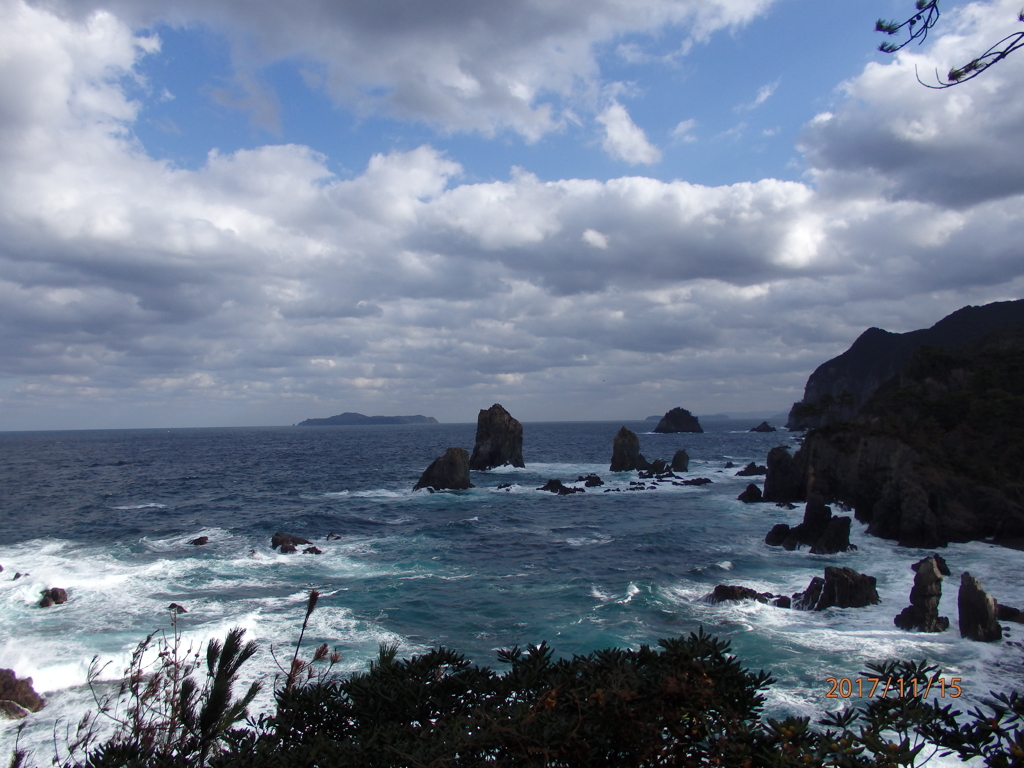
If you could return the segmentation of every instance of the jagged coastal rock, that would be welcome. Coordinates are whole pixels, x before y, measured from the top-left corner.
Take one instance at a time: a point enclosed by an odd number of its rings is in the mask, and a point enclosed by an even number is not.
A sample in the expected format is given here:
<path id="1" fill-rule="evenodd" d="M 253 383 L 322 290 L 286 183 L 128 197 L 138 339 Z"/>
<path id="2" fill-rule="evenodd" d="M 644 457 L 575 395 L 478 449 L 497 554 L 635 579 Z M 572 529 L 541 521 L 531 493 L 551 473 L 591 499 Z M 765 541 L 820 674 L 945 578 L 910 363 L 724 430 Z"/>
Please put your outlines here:
<path id="1" fill-rule="evenodd" d="M 684 472 L 688 471 L 689 457 L 687 453 L 684 449 L 680 449 L 675 452 L 671 462 L 671 470 L 674 472 Z"/>
<path id="2" fill-rule="evenodd" d="M 793 609 L 821 611 L 831 607 L 845 608 L 866 606 L 879 603 L 880 599 L 877 593 L 875 577 L 862 574 L 852 569 L 827 566 L 824 577 L 814 577 L 806 590 L 792 595 L 792 605 Z"/>
<path id="3" fill-rule="evenodd" d="M 754 427 L 749 430 L 751 432 L 766 433 L 775 432 L 776 428 L 772 426 L 766 421 L 762 421 L 761 423 Z"/>
<path id="4" fill-rule="evenodd" d="M 765 537 L 765 543 L 771 546 L 781 546 L 788 550 L 794 550 L 802 545 L 811 547 L 810 552 L 814 554 L 833 554 L 857 548 L 849 540 L 853 520 L 844 516 L 833 516 L 831 508 L 823 503 L 820 497 L 816 497 L 806 504 L 802 522 L 794 527 L 784 524 L 776 524 Z"/>
<path id="5" fill-rule="evenodd" d="M 462 490 L 474 487 L 470 481 L 469 470 L 469 455 L 465 449 L 457 447 L 449 447 L 443 455 L 434 460 L 422 474 L 414 489 L 427 488 L 435 490 L 449 489 L 456 490 Z"/>
<path id="6" fill-rule="evenodd" d="M 1010 543 L 1024 539 L 1024 506 L 1019 492 L 1024 483 L 1024 372 L 1018 362 L 1024 354 L 1024 329 L 1012 325 L 967 347 L 950 350 L 920 348 L 896 377 L 880 386 L 852 422 L 839 421 L 811 431 L 794 457 L 778 447 L 769 452 L 764 493 L 766 500 L 780 502 L 804 500 L 810 486 L 828 501 L 840 501 L 853 508 L 856 518 L 867 524 L 868 534 L 897 541 L 902 546 L 928 548 L 983 538 Z"/>
<path id="7" fill-rule="evenodd" d="M 941 597 L 942 574 L 937 560 L 934 556 L 925 558 L 911 566 L 916 573 L 913 586 L 910 593 L 910 605 L 894 618 L 894 624 L 902 629 L 926 632 L 944 632 L 949 626 L 949 618 L 938 616 L 938 607 Z"/>
<path id="8" fill-rule="evenodd" d="M 942 319 L 930 328 L 903 333 L 893 333 L 877 328 L 868 328 L 846 352 L 822 364 L 809 377 L 802 401 L 793 404 L 786 427 L 792 430 L 823 426 L 835 419 L 852 420 L 880 387 L 895 376 L 922 346 L 946 350 L 973 344 L 1010 325 L 1024 323 L 1024 299 L 979 306 L 967 306 Z"/>
<path id="9" fill-rule="evenodd" d="M 958 595 L 958 606 L 959 624 L 961 637 L 983 642 L 992 642 L 1002 639 L 1002 630 L 998 622 L 996 601 L 983 590 L 979 580 L 965 571 L 961 577 L 961 583 Z"/>
<path id="10" fill-rule="evenodd" d="M 750 462 L 742 469 L 735 473 L 736 476 L 754 476 L 765 475 L 767 472 L 767 467 L 763 465 L 758 465 L 754 462 Z"/>
<path id="11" fill-rule="evenodd" d="M 358 425 L 435 424 L 440 423 L 434 418 L 421 415 L 403 416 L 366 416 L 362 414 L 353 412 L 346 412 L 341 414 L 324 418 L 311 418 L 298 423 L 297 426 L 351 426 Z"/>
<path id="12" fill-rule="evenodd" d="M 565 485 L 558 479 L 549 479 L 544 486 L 536 489 L 538 490 L 547 491 L 561 495 L 568 495 L 579 492 L 584 492 L 583 488 L 574 487 Z"/>
<path id="13" fill-rule="evenodd" d="M 522 452 L 523 429 L 521 423 L 515 419 L 499 404 L 494 404 L 491 408 L 479 411 L 475 444 L 469 463 L 469 470 L 488 470 L 498 466 L 509 465 L 516 467 L 525 467 Z"/>
<path id="14" fill-rule="evenodd" d="M 640 452 L 640 445 L 638 436 L 623 426 L 615 436 L 613 442 L 613 453 L 610 465 L 610 471 L 614 472 L 640 470 L 648 470 L 650 465 Z"/>
<path id="15" fill-rule="evenodd" d="M 29 712 L 38 712 L 44 707 L 45 703 L 41 696 L 32 688 L 32 677 L 19 679 L 11 669 L 0 669 L 0 702 L 9 702 L 14 704 L 18 709 L 11 707 L 4 707 L 4 713 L 9 718 L 18 718 L 26 716 Z"/>
<path id="16" fill-rule="evenodd" d="M 657 433 L 678 433 L 683 432 L 702 433 L 703 431 L 697 418 L 684 408 L 676 407 L 667 412 L 661 419 L 653 431 Z"/>

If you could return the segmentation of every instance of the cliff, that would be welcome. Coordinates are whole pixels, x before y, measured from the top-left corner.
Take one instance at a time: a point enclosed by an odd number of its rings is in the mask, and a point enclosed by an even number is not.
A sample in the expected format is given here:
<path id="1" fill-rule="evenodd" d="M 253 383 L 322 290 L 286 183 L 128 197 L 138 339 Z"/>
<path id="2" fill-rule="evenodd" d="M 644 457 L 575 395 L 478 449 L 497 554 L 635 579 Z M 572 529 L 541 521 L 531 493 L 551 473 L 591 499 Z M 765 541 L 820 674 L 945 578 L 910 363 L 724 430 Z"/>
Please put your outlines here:
<path id="1" fill-rule="evenodd" d="M 770 452 L 763 496 L 769 501 L 800 501 L 812 496 L 852 507 L 858 519 L 868 524 L 867 533 L 918 547 L 943 546 L 949 542 L 992 538 L 1006 542 L 1024 537 L 1024 326 L 1012 326 L 959 349 L 918 348 L 899 372 L 877 388 L 853 421 L 838 421 L 811 431 L 797 454 L 791 457 L 781 448 Z"/>
<path id="2" fill-rule="evenodd" d="M 348 412 L 325 418 L 313 418 L 302 421 L 296 426 L 329 426 L 352 425 L 376 425 L 399 424 L 436 424 L 440 423 L 434 418 L 420 415 L 406 416 L 367 416 L 357 413 Z"/>
<path id="3" fill-rule="evenodd" d="M 1024 299 L 979 306 L 967 306 L 945 317 L 930 328 L 899 334 L 876 328 L 867 329 L 846 352 L 822 364 L 812 373 L 807 382 L 803 399 L 792 406 L 786 427 L 791 430 L 822 426 L 831 420 L 852 420 L 877 391 L 907 365 L 914 353 L 923 346 L 941 349 L 952 349 L 976 342 L 1012 324 L 1024 324 Z"/>

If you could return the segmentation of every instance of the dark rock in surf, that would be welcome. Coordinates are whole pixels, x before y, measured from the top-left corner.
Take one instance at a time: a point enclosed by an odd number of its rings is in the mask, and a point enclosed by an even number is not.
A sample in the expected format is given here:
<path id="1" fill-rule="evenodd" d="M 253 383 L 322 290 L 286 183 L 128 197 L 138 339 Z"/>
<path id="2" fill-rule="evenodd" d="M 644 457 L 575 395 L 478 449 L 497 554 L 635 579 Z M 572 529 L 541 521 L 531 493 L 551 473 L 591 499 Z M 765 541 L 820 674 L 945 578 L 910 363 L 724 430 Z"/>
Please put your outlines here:
<path id="1" fill-rule="evenodd" d="M 776 428 L 772 427 L 767 421 L 762 421 L 760 424 L 754 427 L 749 430 L 751 432 L 764 433 L 768 433 L 775 432 Z"/>
<path id="2" fill-rule="evenodd" d="M 796 461 L 785 446 L 778 446 L 769 450 L 766 460 L 766 474 L 763 492 L 766 501 L 788 503 L 804 501 L 806 497 L 807 480 L 802 461 Z"/>
<path id="3" fill-rule="evenodd" d="M 23 707 L 12 701 L 6 700 L 0 700 L 0 720 L 14 720 L 23 719 L 32 713 Z"/>
<path id="4" fill-rule="evenodd" d="M 433 461 L 423 473 L 413 490 L 424 488 L 435 490 L 447 489 L 462 490 L 474 487 L 469 478 L 469 455 L 465 449 L 457 447 L 449 447 L 444 454 Z"/>
<path id="5" fill-rule="evenodd" d="M 315 546 L 311 546 L 301 551 L 305 554 L 309 554 L 318 555 L 322 554 L 322 550 L 321 550 Z"/>
<path id="6" fill-rule="evenodd" d="M 810 554 L 833 554 L 857 548 L 850 543 L 850 535 L 852 522 L 851 518 L 844 516 L 837 516 L 830 519 L 822 532 L 811 546 Z"/>
<path id="7" fill-rule="evenodd" d="M 279 531 L 274 534 L 271 541 L 271 545 L 272 549 L 279 549 L 283 553 L 289 553 L 296 552 L 298 545 L 313 544 L 309 540 L 299 537 L 290 535 Z"/>
<path id="8" fill-rule="evenodd" d="M 1005 621 L 1019 623 L 1024 623 L 1024 611 L 1012 607 L 997 603 L 996 606 L 996 617 L 998 621 Z"/>
<path id="9" fill-rule="evenodd" d="M 942 575 L 935 557 L 928 557 L 911 566 L 916 573 L 910 595 L 910 605 L 894 618 L 894 624 L 902 629 L 934 633 L 944 631 L 949 628 L 949 619 L 938 615 L 938 607 L 941 597 L 941 589 Z"/>
<path id="10" fill-rule="evenodd" d="M 761 594 L 750 588 L 736 585 L 726 585 L 720 584 L 715 587 L 712 592 L 702 598 L 706 602 L 715 604 L 727 601 L 756 600 L 762 603 L 766 603 L 775 596 L 767 593 Z"/>
<path id="11" fill-rule="evenodd" d="M 592 487 L 598 487 L 604 485 L 603 481 L 599 476 L 592 474 L 585 477 L 583 476 L 578 476 L 577 482 L 584 482 L 585 487 L 589 488 Z"/>
<path id="12" fill-rule="evenodd" d="M 523 429 L 521 423 L 516 420 L 499 404 L 494 404 L 491 408 L 479 411 L 475 443 L 469 463 L 469 470 L 488 470 L 498 466 L 509 465 L 516 467 L 525 467 L 522 453 Z"/>
<path id="13" fill-rule="evenodd" d="M 997 621 L 996 601 L 983 590 L 979 580 L 967 572 L 963 572 L 958 597 L 959 624 L 961 636 L 977 641 L 992 642 L 1002 639 L 1002 630 Z"/>
<path id="14" fill-rule="evenodd" d="M 326 538 L 327 541 L 336 540 L 340 540 L 342 537 L 339 535 L 332 532 L 329 532 Z"/>
<path id="15" fill-rule="evenodd" d="M 754 462 L 750 462 L 741 470 L 735 473 L 735 476 L 748 476 L 765 475 L 767 472 L 767 467 L 758 465 Z"/>
<path id="16" fill-rule="evenodd" d="M 614 472 L 640 470 L 648 470 L 650 465 L 640 452 L 640 444 L 637 435 L 623 426 L 615 436 L 613 443 L 613 453 L 610 465 L 610 471 Z"/>
<path id="17" fill-rule="evenodd" d="M 664 460 L 660 459 L 657 459 L 650 463 L 649 471 L 652 475 L 656 475 L 664 473 L 668 466 Z"/>
<path id="18" fill-rule="evenodd" d="M 702 477 L 697 478 L 689 479 L 681 481 L 680 485 L 696 486 L 700 486 L 712 483 L 713 481 L 708 478 Z"/>
<path id="19" fill-rule="evenodd" d="M 688 471 L 689 456 L 685 450 L 679 448 L 674 455 L 671 464 L 672 471 L 680 472 L 684 472 Z"/>
<path id="20" fill-rule="evenodd" d="M 205 545 L 209 543 L 209 536 L 202 536 L 189 541 L 189 544 L 195 546 L 201 546 Z"/>
<path id="21" fill-rule="evenodd" d="M 762 493 L 759 487 L 751 482 L 746 488 L 737 498 L 744 503 L 756 503 L 762 501 Z"/>
<path id="22" fill-rule="evenodd" d="M 29 712 L 39 712 L 45 705 L 45 700 L 32 688 L 32 677 L 19 679 L 11 669 L 0 669 L 0 700 L 12 702 Z"/>
<path id="23" fill-rule="evenodd" d="M 684 408 L 678 407 L 672 409 L 665 414 L 653 431 L 657 433 L 679 433 L 683 432 L 698 433 L 702 433 L 703 431 L 697 418 Z"/>
<path id="24" fill-rule="evenodd" d="M 39 606 L 42 607 L 49 607 L 62 604 L 66 602 L 68 597 L 66 590 L 58 587 L 53 587 L 43 591 Z"/>
<path id="25" fill-rule="evenodd" d="M 824 578 L 814 576 L 806 591 L 792 595 L 792 605 L 794 609 L 820 611 L 832 607 L 846 608 L 855 607 L 864 607 L 880 602 L 876 587 L 876 578 L 858 573 L 852 569 L 829 566 L 825 568 Z"/>
<path id="26" fill-rule="evenodd" d="M 566 486 L 558 479 L 549 479 L 545 485 L 536 489 L 538 490 L 551 492 L 560 495 L 567 495 L 579 492 L 584 492 L 584 489 L 574 487 Z"/>
<path id="27" fill-rule="evenodd" d="M 764 540 L 767 545 L 772 546 L 781 546 L 786 540 L 790 533 L 791 529 L 787 524 L 780 523 L 773 526 L 771 530 L 766 535 Z"/>

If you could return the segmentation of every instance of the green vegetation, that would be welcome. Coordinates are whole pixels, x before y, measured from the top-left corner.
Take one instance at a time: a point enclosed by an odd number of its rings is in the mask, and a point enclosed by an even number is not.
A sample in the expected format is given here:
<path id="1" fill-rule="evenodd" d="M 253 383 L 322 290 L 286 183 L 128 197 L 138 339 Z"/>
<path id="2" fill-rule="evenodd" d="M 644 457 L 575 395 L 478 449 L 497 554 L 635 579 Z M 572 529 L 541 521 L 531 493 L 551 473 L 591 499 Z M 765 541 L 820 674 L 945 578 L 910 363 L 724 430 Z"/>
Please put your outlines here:
<path id="1" fill-rule="evenodd" d="M 473 665 L 457 652 L 442 647 L 401 661 L 394 646 L 383 646 L 368 671 L 343 678 L 330 674 L 338 658 L 321 645 L 308 662 L 296 655 L 275 691 L 276 711 L 239 725 L 258 688 L 254 683 L 240 700 L 232 696 L 239 667 L 256 651 L 253 643 L 242 645 L 242 630 L 234 629 L 223 644 L 211 640 L 206 651 L 206 684 L 196 683 L 200 655 L 181 648 L 177 635 L 142 642 L 116 695 L 97 699 L 101 713 L 115 719 L 115 734 L 100 741 L 89 717 L 53 762 L 66 768 L 258 768 L 538 766 L 740 766 L 843 766 L 848 768 L 923 765 L 933 754 L 953 754 L 998 768 L 1024 765 L 1024 696 L 1001 695 L 966 716 L 952 709 L 951 699 L 919 695 L 942 678 L 935 666 L 892 662 L 870 667 L 864 677 L 891 681 L 884 694 L 852 700 L 858 705 L 831 713 L 813 727 L 807 718 L 774 719 L 762 717 L 763 693 L 773 682 L 768 672 L 748 672 L 729 651 L 729 644 L 701 631 L 634 650 L 610 649 L 558 660 L 546 644 L 499 651 L 504 673 Z M 25 768 L 29 757 L 21 750 L 12 755 L 11 768 Z M 145 669 L 142 660 L 153 646 L 158 652 L 152 669 Z M 314 590 L 307 605 L 304 628 L 319 596 Z"/>

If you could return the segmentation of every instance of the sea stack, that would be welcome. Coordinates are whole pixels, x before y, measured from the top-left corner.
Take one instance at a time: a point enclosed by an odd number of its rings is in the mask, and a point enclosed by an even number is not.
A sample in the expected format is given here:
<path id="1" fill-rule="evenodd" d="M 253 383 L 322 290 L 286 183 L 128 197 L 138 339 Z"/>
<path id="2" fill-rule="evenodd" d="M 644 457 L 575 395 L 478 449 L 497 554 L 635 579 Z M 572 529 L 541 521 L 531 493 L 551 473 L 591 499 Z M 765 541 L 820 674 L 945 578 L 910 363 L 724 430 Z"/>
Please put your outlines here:
<path id="1" fill-rule="evenodd" d="M 434 460 L 422 474 L 414 489 L 427 488 L 434 490 L 448 489 L 457 490 L 462 490 L 474 487 L 470 481 L 469 472 L 469 456 L 465 449 L 458 447 L 449 447 L 443 455 Z"/>
<path id="2" fill-rule="evenodd" d="M 996 618 L 997 610 L 995 600 L 983 590 L 979 580 L 967 572 L 963 572 L 958 597 L 959 624 L 961 636 L 977 641 L 990 642 L 1001 640 L 1002 630 Z"/>
<path id="3" fill-rule="evenodd" d="M 950 622 L 947 617 L 939 617 L 938 612 L 938 605 L 941 598 L 941 587 L 942 575 L 939 563 L 934 556 L 923 559 L 911 566 L 916 573 L 910 596 L 910 605 L 894 618 L 895 625 L 906 630 L 916 630 L 926 632 L 939 632 L 947 630 Z"/>
<path id="4" fill-rule="evenodd" d="M 685 432 L 702 433 L 703 431 L 696 417 L 691 414 L 688 410 L 677 406 L 666 413 L 653 431 L 657 433 L 674 433 Z"/>
<path id="5" fill-rule="evenodd" d="M 616 435 L 613 442 L 613 453 L 610 466 L 610 471 L 617 472 L 621 471 L 644 470 L 648 469 L 650 465 L 640 452 L 640 444 L 637 435 L 623 426 Z"/>
<path id="6" fill-rule="evenodd" d="M 494 404 L 491 408 L 479 411 L 475 444 L 468 468 L 472 470 L 488 470 L 501 465 L 511 465 L 515 467 L 525 467 L 522 452 L 523 429 L 521 423 L 515 419 L 499 404 Z"/>

